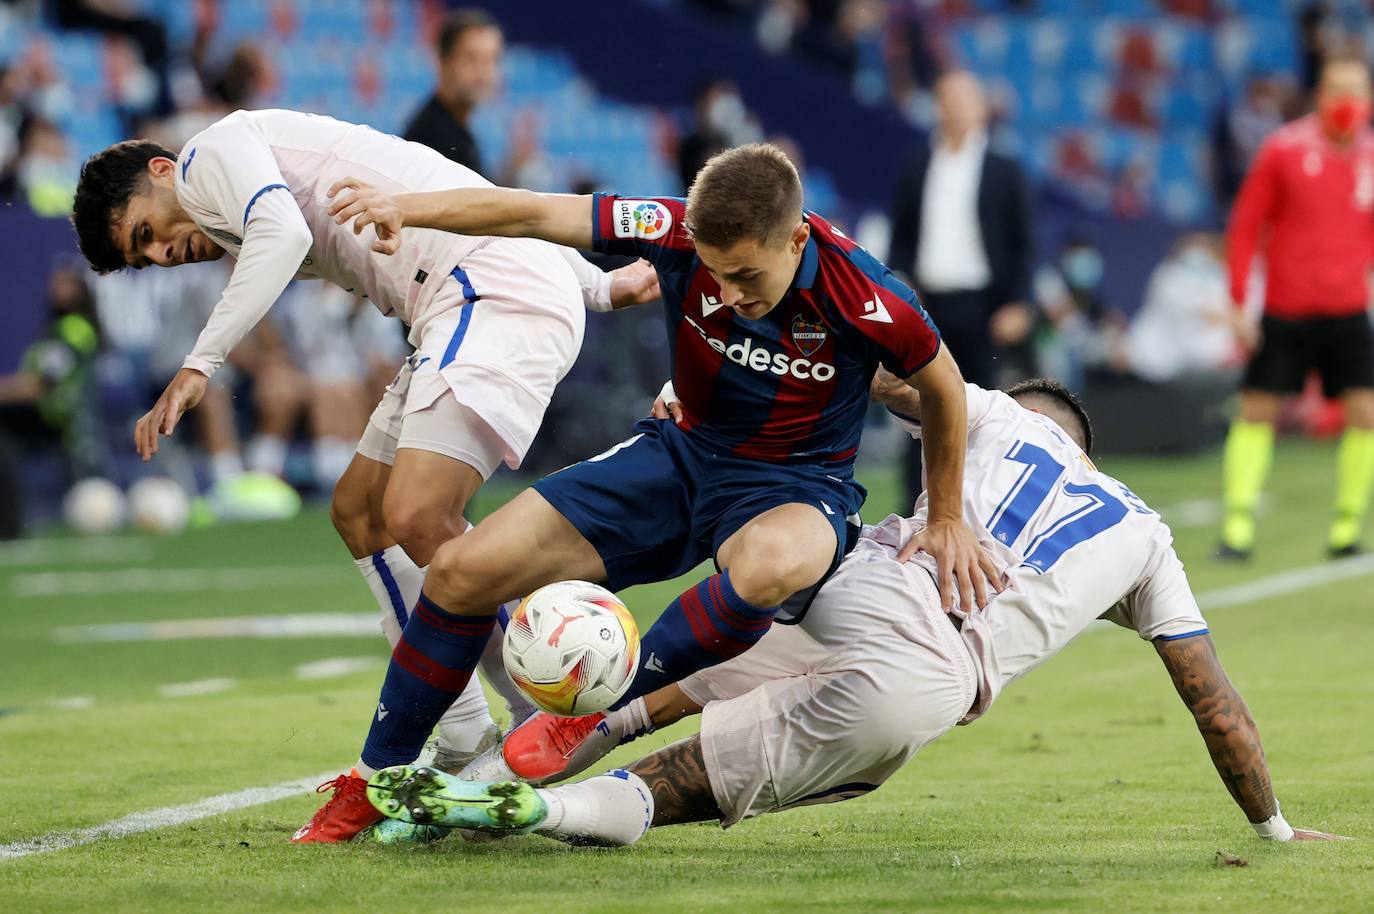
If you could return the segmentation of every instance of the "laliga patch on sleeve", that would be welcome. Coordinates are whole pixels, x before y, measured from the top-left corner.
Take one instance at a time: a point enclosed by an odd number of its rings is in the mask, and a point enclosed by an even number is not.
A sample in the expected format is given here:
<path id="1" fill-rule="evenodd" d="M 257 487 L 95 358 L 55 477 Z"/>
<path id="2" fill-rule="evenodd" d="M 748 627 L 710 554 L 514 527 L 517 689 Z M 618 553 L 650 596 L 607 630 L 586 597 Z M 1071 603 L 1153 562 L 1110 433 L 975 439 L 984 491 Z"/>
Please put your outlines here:
<path id="1" fill-rule="evenodd" d="M 615 200 L 612 211 L 615 238 L 624 239 L 638 238 L 644 240 L 654 240 L 665 236 L 672 227 L 672 214 L 666 206 L 658 202 L 650 200 Z"/>

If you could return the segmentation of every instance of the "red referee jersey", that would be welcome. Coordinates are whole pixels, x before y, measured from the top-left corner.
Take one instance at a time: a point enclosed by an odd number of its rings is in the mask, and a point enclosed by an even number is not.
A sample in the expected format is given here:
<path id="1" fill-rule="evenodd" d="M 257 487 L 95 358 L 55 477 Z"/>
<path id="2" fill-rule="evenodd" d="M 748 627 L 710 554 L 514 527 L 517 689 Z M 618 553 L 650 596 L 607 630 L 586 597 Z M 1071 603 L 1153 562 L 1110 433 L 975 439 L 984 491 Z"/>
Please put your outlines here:
<path id="1" fill-rule="evenodd" d="M 1287 319 L 1347 316 L 1365 311 L 1369 303 L 1368 271 L 1374 256 L 1374 132 L 1364 126 L 1349 149 L 1338 149 L 1326 138 L 1314 114 L 1286 124 L 1266 140 L 1242 186 L 1231 215 L 1228 231 L 1231 295 L 1236 303 L 1244 302 L 1250 267 L 1256 253 L 1263 254 L 1266 265 L 1265 313 Z"/>

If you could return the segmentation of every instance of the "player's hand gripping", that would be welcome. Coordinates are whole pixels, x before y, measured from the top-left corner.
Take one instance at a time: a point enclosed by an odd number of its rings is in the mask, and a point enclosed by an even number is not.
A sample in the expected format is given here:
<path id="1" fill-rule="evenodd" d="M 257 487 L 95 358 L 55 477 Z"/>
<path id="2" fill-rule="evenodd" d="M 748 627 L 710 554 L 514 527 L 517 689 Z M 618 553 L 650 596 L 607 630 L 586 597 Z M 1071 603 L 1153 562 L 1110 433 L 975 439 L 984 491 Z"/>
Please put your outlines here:
<path id="1" fill-rule="evenodd" d="M 354 234 L 360 234 L 367 225 L 373 225 L 377 238 L 370 248 L 375 252 L 390 255 L 396 253 L 400 245 L 400 232 L 404 225 L 403 213 L 395 198 L 356 178 L 346 177 L 334 183 L 326 194 L 334 201 L 328 212 L 340 226 L 352 218 Z"/>
<path id="2" fill-rule="evenodd" d="M 683 419 L 683 411 L 671 380 L 668 380 L 663 386 L 651 409 L 652 417 L 658 419 L 670 419 L 676 423 L 681 423 Z"/>
<path id="3" fill-rule="evenodd" d="M 648 261 L 641 259 L 611 271 L 612 282 L 610 293 L 612 308 L 616 310 L 651 302 L 661 297 L 657 272 Z"/>
<path id="4" fill-rule="evenodd" d="M 145 462 L 158 452 L 158 436 L 170 436 L 184 413 L 198 404 L 207 389 L 208 377 L 195 369 L 181 368 L 149 412 L 136 422 L 134 437 L 137 452 Z"/>
<path id="5" fill-rule="evenodd" d="M 982 547 L 968 525 L 961 521 L 934 521 L 911 537 L 898 554 L 898 561 L 907 562 L 919 550 L 935 558 L 939 571 L 938 587 L 945 612 L 953 610 L 953 595 L 958 592 L 960 608 L 969 613 L 975 605 L 979 609 L 987 607 L 990 592 L 994 594 L 1002 589 L 1002 575 L 990 553 Z"/>

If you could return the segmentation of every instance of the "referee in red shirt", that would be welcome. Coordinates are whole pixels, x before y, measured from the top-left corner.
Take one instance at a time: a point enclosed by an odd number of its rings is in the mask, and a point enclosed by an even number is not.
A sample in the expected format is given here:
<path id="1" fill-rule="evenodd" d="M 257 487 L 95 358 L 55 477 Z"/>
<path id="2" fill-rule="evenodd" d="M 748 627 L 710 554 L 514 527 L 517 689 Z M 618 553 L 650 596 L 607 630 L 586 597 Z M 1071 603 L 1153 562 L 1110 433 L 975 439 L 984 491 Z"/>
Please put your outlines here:
<path id="1" fill-rule="evenodd" d="M 1334 511 L 1327 546 L 1333 557 L 1358 553 L 1362 524 L 1374 483 L 1374 332 L 1371 328 L 1369 271 L 1374 255 L 1374 131 L 1370 130 L 1371 88 L 1369 71 L 1362 59 L 1342 57 L 1325 62 L 1316 94 L 1316 112 L 1285 125 L 1266 140 L 1240 190 L 1228 228 L 1231 297 L 1243 308 L 1252 260 L 1259 252 L 1266 266 L 1265 310 L 1260 323 L 1239 322 L 1241 343 L 1252 354 L 1244 376 L 1239 415 L 1230 428 L 1224 455 L 1224 519 L 1220 556 L 1248 558 L 1255 541 L 1255 509 L 1272 461 L 1274 426 L 1283 396 L 1299 392 L 1312 369 L 1319 373 L 1325 395 L 1342 398 L 1347 427 L 1339 446 Z"/>

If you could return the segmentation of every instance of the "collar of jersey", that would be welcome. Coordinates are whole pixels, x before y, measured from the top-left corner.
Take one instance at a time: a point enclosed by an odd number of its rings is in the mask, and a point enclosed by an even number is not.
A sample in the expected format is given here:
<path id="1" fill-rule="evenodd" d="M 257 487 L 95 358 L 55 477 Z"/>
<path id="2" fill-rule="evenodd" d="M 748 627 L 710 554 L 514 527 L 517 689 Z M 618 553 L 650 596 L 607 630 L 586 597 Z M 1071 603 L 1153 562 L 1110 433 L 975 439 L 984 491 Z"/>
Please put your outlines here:
<path id="1" fill-rule="evenodd" d="M 792 286 L 792 290 L 810 289 L 814 283 L 818 267 L 819 255 L 814 225 L 802 255 L 798 270 Z"/>

